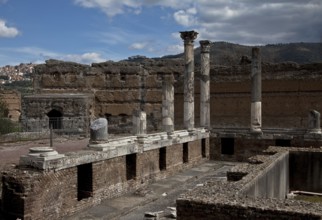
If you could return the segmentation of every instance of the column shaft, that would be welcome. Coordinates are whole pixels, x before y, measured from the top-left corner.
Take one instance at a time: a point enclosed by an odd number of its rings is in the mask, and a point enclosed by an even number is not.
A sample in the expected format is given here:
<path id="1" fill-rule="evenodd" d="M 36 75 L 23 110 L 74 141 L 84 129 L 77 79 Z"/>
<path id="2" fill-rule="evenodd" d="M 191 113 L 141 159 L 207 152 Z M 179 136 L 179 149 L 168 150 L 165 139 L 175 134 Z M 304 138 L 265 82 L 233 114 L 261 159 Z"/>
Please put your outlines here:
<path id="1" fill-rule="evenodd" d="M 138 110 L 134 110 L 132 114 L 133 129 L 132 134 L 134 135 L 143 136 L 147 134 L 147 130 L 146 125 L 147 121 L 146 120 L 146 113 L 144 111 Z"/>
<path id="2" fill-rule="evenodd" d="M 194 128 L 194 47 L 193 43 L 196 38 L 198 33 L 194 31 L 189 31 L 185 32 L 179 32 L 181 33 L 181 37 L 184 41 L 184 52 L 185 62 L 184 83 L 184 125 L 185 129 L 189 130 L 193 130 Z"/>
<path id="3" fill-rule="evenodd" d="M 171 134 L 174 130 L 174 88 L 173 84 L 174 80 L 172 75 L 168 75 L 170 76 L 164 76 L 163 82 L 162 85 L 162 123 L 164 131 L 165 131 L 169 134 Z"/>
<path id="4" fill-rule="evenodd" d="M 252 89 L 251 92 L 251 131 L 254 132 L 261 132 L 262 122 L 262 110 L 261 101 L 262 97 L 261 78 L 261 60 L 260 49 L 258 48 L 253 48 L 252 51 L 251 82 Z"/>
<path id="5" fill-rule="evenodd" d="M 201 65 L 200 86 L 200 125 L 201 127 L 210 128 L 210 48 L 211 42 L 207 40 L 203 40 L 205 41 L 200 41 L 201 55 Z"/>

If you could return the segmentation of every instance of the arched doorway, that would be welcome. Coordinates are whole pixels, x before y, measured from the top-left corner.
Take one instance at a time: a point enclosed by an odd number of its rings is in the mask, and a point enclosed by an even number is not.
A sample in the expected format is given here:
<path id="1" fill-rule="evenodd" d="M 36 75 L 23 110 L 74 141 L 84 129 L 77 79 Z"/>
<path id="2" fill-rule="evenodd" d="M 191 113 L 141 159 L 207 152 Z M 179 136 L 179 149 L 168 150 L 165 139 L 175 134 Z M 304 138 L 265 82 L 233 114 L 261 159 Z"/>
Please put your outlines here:
<path id="1" fill-rule="evenodd" d="M 52 110 L 51 111 L 47 113 L 47 115 L 49 118 L 49 128 L 56 129 L 62 129 L 62 113 L 59 111 L 54 109 Z"/>

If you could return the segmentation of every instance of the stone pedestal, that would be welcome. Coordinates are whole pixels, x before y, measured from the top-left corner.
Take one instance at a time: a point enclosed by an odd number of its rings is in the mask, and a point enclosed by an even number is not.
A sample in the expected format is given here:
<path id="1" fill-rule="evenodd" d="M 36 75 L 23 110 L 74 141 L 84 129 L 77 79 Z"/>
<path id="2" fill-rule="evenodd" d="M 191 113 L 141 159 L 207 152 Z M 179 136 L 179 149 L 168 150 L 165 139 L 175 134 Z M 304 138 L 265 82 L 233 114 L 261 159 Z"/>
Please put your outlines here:
<path id="1" fill-rule="evenodd" d="M 184 32 L 179 32 L 181 33 L 181 37 L 184 41 L 184 52 L 185 62 L 184 83 L 184 125 L 185 129 L 189 130 L 193 130 L 194 128 L 194 46 L 193 42 L 197 37 L 198 33 L 194 31 L 188 31 Z"/>
<path id="2" fill-rule="evenodd" d="M 108 140 L 108 124 L 107 119 L 103 118 L 99 118 L 92 122 L 92 123 L 90 127 L 90 141 L 104 141 Z"/>
<path id="3" fill-rule="evenodd" d="M 64 158 L 65 154 L 60 154 L 52 148 L 50 147 L 35 147 L 29 149 L 29 154 L 27 155 L 21 156 L 20 159 L 19 165 L 25 166 L 29 166 L 37 169 L 44 170 L 52 169 L 52 164 L 56 164 L 54 165 L 60 164 L 60 159 Z"/>
<path id="4" fill-rule="evenodd" d="M 201 65 L 200 86 L 200 125 L 201 127 L 210 128 L 210 50 L 211 42 L 207 40 L 203 40 L 205 41 L 200 41 L 201 55 Z"/>
<path id="5" fill-rule="evenodd" d="M 146 127 L 146 122 L 147 124 L 146 117 L 146 113 L 144 111 L 138 110 L 134 110 L 133 113 L 133 119 L 132 117 L 133 127 L 132 134 L 135 135 L 141 136 L 145 136 L 147 132 Z"/>
<path id="6" fill-rule="evenodd" d="M 171 75 L 167 75 L 169 76 L 164 76 L 162 86 L 162 123 L 164 131 L 168 133 L 169 134 L 173 133 L 174 129 L 174 87 L 173 85 L 174 81 L 174 77 Z"/>
<path id="7" fill-rule="evenodd" d="M 258 48 L 253 48 L 252 51 L 252 56 L 251 77 L 251 129 L 250 127 L 251 132 L 256 133 L 261 133 L 262 131 L 262 112 L 261 99 L 262 99 L 261 95 L 262 91 L 261 84 L 261 60 L 260 49 Z"/>

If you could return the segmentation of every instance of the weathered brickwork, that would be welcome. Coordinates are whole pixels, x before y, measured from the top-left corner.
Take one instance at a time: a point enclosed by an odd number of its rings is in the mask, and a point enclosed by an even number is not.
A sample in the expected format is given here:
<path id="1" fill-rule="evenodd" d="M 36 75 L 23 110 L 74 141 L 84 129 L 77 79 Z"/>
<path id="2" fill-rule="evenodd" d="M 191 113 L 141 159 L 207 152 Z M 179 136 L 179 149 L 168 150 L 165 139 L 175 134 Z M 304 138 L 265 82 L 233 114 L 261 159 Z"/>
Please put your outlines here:
<path id="1" fill-rule="evenodd" d="M 3 202 L 3 208 L 12 219 L 19 218 L 26 220 L 37 219 L 44 219 L 44 215 L 47 218 L 54 219 L 69 212 L 66 208 L 75 206 L 78 198 L 74 196 L 77 194 L 76 184 L 77 186 L 76 171 L 75 167 L 70 169 L 67 169 L 57 173 L 52 171 L 52 172 L 43 173 L 31 170 L 25 171 L 17 169 L 13 171 L 7 171 L 3 176 Z"/>
<path id="2" fill-rule="evenodd" d="M 14 121 L 18 121 L 20 117 L 21 113 L 21 96 L 19 92 L 12 90 L 6 90 L 0 89 L 0 100 L 3 101 L 8 109 L 8 118 L 9 118 Z"/>
<path id="3" fill-rule="evenodd" d="M 93 193 L 94 197 L 103 197 L 110 198 L 114 196 L 119 194 L 120 191 L 126 191 L 126 169 L 125 156 L 124 156 L 98 162 L 93 163 Z"/>
<path id="4" fill-rule="evenodd" d="M 191 167 L 203 161 L 208 158 L 202 156 L 202 141 L 206 150 L 205 154 L 208 155 L 209 143 L 207 136 L 200 139 L 195 137 L 195 140 L 182 143 L 168 145 L 160 147 L 146 146 L 147 149 L 153 147 L 151 150 L 136 151 L 130 150 L 135 148 L 131 148 L 125 155 L 120 151 L 118 156 L 113 157 L 109 159 L 104 159 L 103 155 L 109 156 L 114 153 L 106 153 L 98 151 L 93 151 L 75 152 L 68 155 L 66 159 L 62 158 L 60 159 L 73 162 L 66 162 L 66 165 L 59 169 L 47 169 L 43 171 L 34 168 L 22 166 L 18 166 L 10 169 L 3 173 L 3 192 L 2 197 L 3 205 L 2 209 L 7 216 L 13 219 L 20 218 L 25 220 L 46 219 L 61 219 L 62 216 L 68 215 L 99 203 L 104 199 L 115 197 L 128 192 L 132 192 L 156 180 L 164 178 L 186 168 Z M 184 163 L 183 158 L 184 146 L 188 146 L 188 160 Z M 59 163 L 53 161 L 51 165 L 59 167 Z"/>
<path id="5" fill-rule="evenodd" d="M 92 117 L 107 117 L 113 133 L 126 132 L 131 131 L 131 117 L 133 110 L 142 109 L 147 113 L 149 131 L 161 130 L 162 82 L 164 75 L 174 75 L 176 80 L 175 85 L 175 127 L 180 130 L 183 126 L 183 81 L 184 65 L 183 60 L 151 60 L 147 59 L 140 63 L 128 62 L 107 62 L 95 64 L 91 66 L 50 60 L 45 64 L 37 66 L 34 82 L 34 86 L 37 94 L 70 93 L 79 93 L 92 94 L 94 102 L 91 108 Z M 322 113 L 320 98 L 322 94 L 322 79 L 321 64 L 311 64 L 299 65 L 295 63 L 267 64 L 262 62 L 262 128 L 306 128 L 308 113 L 312 108 Z M 216 128 L 250 128 L 250 98 L 251 92 L 250 77 L 251 65 L 230 66 L 232 67 L 211 65 L 210 71 L 211 115 L 211 127 Z M 200 87 L 199 83 L 200 67 L 196 65 L 195 90 L 195 125 L 199 127 L 200 101 Z M 50 103 L 45 106 L 39 104 L 39 108 L 47 110 L 38 110 L 45 114 L 53 108 Z M 122 129 L 117 129 L 117 123 L 123 123 Z M 28 97 L 23 102 L 29 103 Z M 23 112 L 27 111 L 27 107 L 23 108 Z M 129 123 L 124 124 L 124 120 Z"/>

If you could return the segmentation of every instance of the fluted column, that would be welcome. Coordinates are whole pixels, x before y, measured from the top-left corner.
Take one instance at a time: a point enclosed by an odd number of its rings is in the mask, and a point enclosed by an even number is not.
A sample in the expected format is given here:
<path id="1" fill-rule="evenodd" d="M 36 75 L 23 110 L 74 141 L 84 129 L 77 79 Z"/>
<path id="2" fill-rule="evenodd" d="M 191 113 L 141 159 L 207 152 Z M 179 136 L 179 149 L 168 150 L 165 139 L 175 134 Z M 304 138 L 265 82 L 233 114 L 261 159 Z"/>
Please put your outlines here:
<path id="1" fill-rule="evenodd" d="M 194 31 L 187 31 L 185 32 L 179 32 L 181 33 L 181 37 L 184 41 L 184 52 L 185 62 L 184 83 L 184 128 L 188 130 L 193 130 L 194 128 L 194 46 L 193 42 L 197 37 L 198 33 Z"/>
<path id="2" fill-rule="evenodd" d="M 201 55 L 201 65 L 200 86 L 200 125 L 201 127 L 210 128 L 210 74 L 210 50 L 211 42 L 207 40 L 202 40 L 204 41 L 200 41 Z"/>
<path id="3" fill-rule="evenodd" d="M 169 134 L 173 133 L 174 129 L 174 87 L 173 85 L 174 81 L 174 77 L 171 75 L 166 75 L 168 76 L 164 76 L 162 84 L 162 123 L 164 131 L 165 131 Z"/>
<path id="4" fill-rule="evenodd" d="M 262 97 L 261 74 L 261 60 L 260 49 L 258 48 L 252 48 L 252 55 L 251 76 L 251 107 L 251 132 L 260 133 L 261 133 L 262 123 L 262 110 L 261 101 Z"/>
<path id="5" fill-rule="evenodd" d="M 145 136 L 147 133 L 146 122 L 146 113 L 144 111 L 140 110 L 134 110 L 132 114 L 133 115 L 132 117 L 133 127 L 132 134 L 134 135 L 141 136 Z"/>

